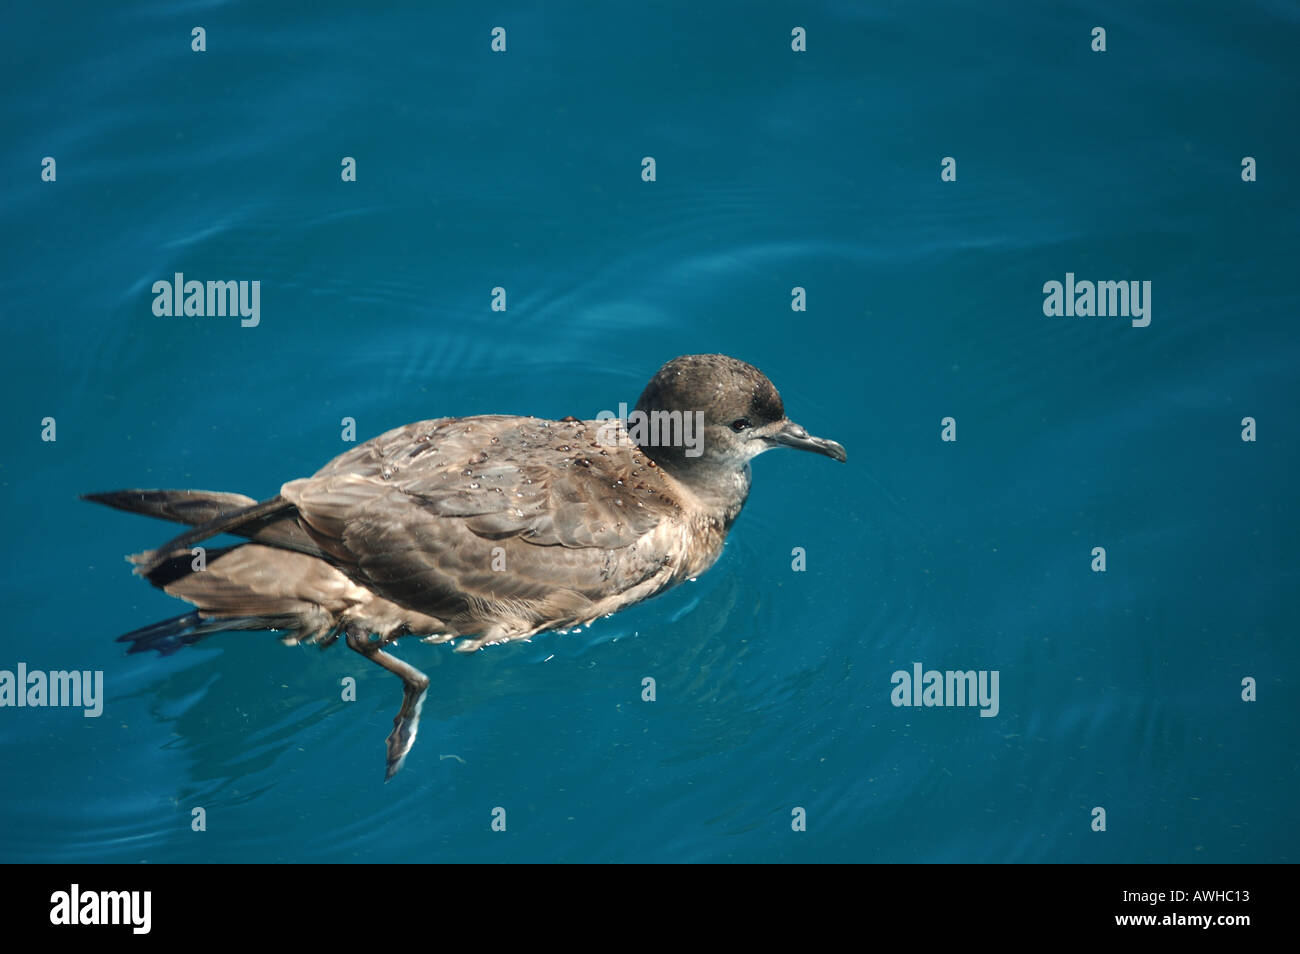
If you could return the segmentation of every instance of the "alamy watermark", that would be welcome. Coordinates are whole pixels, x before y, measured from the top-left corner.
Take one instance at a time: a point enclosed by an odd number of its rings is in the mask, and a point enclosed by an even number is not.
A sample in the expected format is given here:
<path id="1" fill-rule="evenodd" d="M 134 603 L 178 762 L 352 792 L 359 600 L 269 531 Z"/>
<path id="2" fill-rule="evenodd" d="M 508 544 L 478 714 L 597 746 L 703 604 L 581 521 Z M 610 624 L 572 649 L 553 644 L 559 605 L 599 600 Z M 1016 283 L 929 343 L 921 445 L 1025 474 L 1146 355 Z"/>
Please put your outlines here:
<path id="1" fill-rule="evenodd" d="M 999 671 L 952 671 L 924 670 L 921 663 L 914 663 L 911 672 L 900 670 L 893 673 L 890 681 L 895 687 L 891 693 L 891 702 L 896 707 L 949 707 L 980 706 L 980 717 L 996 717 L 1000 709 L 999 696 Z"/>
<path id="2" fill-rule="evenodd" d="M 130 925 L 134 934 L 148 934 L 151 929 L 151 891 L 83 891 L 79 884 L 73 883 L 68 891 L 55 891 L 50 898 L 51 905 L 50 924 L 71 926 Z"/>
<path id="3" fill-rule="evenodd" d="M 240 316 L 242 328 L 256 327 L 260 322 L 260 280 L 210 281 L 185 280 L 183 273 L 175 273 L 173 280 L 159 280 L 152 285 L 154 315 L 161 317 L 213 317 Z"/>
<path id="4" fill-rule="evenodd" d="M 100 717 L 103 709 L 103 671 L 29 671 L 25 663 L 19 662 L 15 671 L 0 670 L 0 707 L 81 707 L 86 718 Z"/>
<path id="5" fill-rule="evenodd" d="M 700 457 L 703 451 L 704 412 L 700 411 L 659 410 L 648 412 L 636 408 L 629 413 L 627 403 L 619 403 L 619 411 L 602 410 L 596 416 L 596 420 L 608 422 L 598 427 L 597 440 L 602 446 L 611 447 L 632 444 L 643 447 L 660 446 L 684 447 L 686 457 Z"/>
<path id="6" fill-rule="evenodd" d="M 1076 281 L 1074 272 L 1067 272 L 1064 283 L 1052 279 L 1043 285 L 1044 300 L 1042 313 L 1049 317 L 1113 317 L 1132 318 L 1132 327 L 1147 327 L 1151 320 L 1151 281 Z"/>

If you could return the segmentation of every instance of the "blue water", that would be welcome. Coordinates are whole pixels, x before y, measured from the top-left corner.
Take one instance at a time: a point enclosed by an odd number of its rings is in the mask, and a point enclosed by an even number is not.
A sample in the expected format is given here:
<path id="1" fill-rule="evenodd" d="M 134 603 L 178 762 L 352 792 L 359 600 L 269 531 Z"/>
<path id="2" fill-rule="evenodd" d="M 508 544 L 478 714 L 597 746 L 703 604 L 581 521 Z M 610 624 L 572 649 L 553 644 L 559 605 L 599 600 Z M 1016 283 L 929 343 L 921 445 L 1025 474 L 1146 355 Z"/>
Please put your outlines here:
<path id="1" fill-rule="evenodd" d="M 72 709 L 0 709 L 0 859 L 28 861 L 1297 861 L 1297 377 L 1298 13 L 1294 4 L 669 3 L 604 5 L 354 4 L 150 3 L 15 6 L 0 40 L 4 333 L 0 362 L 5 516 L 0 668 L 103 670 L 107 702 L 99 719 Z M 635 397 L 665 359 L 715 350 L 758 364 L 781 389 L 791 418 L 848 447 L 848 464 L 782 451 L 755 461 L 755 489 L 718 565 L 701 579 L 584 630 L 462 656 L 410 640 L 397 648 L 432 679 L 419 739 L 402 773 L 383 784 L 383 742 L 400 696 L 397 680 L 346 651 L 282 647 L 270 634 L 228 634 L 171 657 L 124 656 L 114 636 L 182 609 L 131 575 L 121 556 L 163 542 L 175 527 L 77 501 L 77 493 L 126 487 L 202 487 L 265 497 L 342 451 L 341 418 L 354 417 L 361 440 L 413 419 L 492 412 L 588 417 Z M 261 320 L 154 316 L 152 283 L 173 276 L 261 281 Z M 1000 709 L 894 707 L 891 675 L 913 665 L 1000 673 Z M 1043 284 L 1081 279 L 1151 281 L 1151 319 L 1045 317 Z M 792 27 L 807 28 L 808 52 L 790 50 Z M 357 182 L 341 181 L 341 157 L 357 159 Z M 192 26 L 206 28 L 207 52 L 190 50 Z M 507 28 L 507 51 L 490 50 L 492 27 Z M 794 286 L 807 289 L 807 313 L 790 310 Z M 345 676 L 357 678 L 359 701 L 339 698 Z M 1242 182 L 1242 157 L 1257 159 L 1258 181 Z M 656 182 L 641 181 L 642 157 L 656 158 Z M 942 158 L 955 158 L 957 181 L 940 181 Z M 642 678 L 657 680 L 657 701 L 641 701 Z"/>

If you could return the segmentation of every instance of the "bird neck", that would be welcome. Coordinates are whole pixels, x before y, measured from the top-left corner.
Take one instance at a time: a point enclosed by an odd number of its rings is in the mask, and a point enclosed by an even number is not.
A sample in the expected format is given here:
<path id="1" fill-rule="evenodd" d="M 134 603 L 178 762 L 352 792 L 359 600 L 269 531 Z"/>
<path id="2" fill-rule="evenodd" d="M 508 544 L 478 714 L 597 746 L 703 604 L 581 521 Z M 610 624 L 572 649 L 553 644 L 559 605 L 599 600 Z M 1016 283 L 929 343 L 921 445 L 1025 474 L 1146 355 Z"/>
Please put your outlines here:
<path id="1" fill-rule="evenodd" d="M 719 461 L 706 456 L 690 458 L 677 454 L 666 454 L 656 458 L 658 465 L 666 472 L 696 500 L 700 509 L 708 515 L 720 521 L 724 527 L 729 527 L 744 506 L 751 486 L 751 470 L 748 462 Z M 663 448 L 642 449 L 645 453 Z"/>

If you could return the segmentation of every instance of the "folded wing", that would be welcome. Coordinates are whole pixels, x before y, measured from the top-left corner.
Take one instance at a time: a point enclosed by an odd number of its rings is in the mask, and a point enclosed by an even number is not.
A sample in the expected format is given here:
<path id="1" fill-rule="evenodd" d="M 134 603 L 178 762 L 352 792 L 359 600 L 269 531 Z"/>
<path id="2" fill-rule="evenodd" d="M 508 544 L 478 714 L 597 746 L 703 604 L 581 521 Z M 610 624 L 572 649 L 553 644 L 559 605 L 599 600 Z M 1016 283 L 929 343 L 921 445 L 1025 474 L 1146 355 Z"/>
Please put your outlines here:
<path id="1" fill-rule="evenodd" d="M 598 422 L 558 422 L 495 416 L 419 422 L 391 431 L 334 459 L 313 477 L 286 483 L 281 495 L 296 507 L 300 524 L 332 562 L 353 578 L 392 601 L 466 627 L 479 615 L 516 615 L 521 623 L 530 618 L 586 617 L 600 601 L 672 573 L 660 549 L 646 545 L 646 535 L 681 517 L 680 509 L 663 491 L 662 476 L 629 447 L 605 446 L 596 440 Z"/>

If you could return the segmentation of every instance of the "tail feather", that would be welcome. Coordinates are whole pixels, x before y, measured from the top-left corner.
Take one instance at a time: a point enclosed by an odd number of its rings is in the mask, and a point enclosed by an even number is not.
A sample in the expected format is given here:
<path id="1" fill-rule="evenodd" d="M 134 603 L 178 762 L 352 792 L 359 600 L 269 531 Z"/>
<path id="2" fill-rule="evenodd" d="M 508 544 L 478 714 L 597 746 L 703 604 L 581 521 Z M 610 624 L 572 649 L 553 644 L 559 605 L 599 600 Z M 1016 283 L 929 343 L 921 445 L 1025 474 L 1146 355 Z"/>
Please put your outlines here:
<path id="1" fill-rule="evenodd" d="M 156 517 L 193 526 L 206 523 L 226 513 L 256 505 L 256 499 L 240 494 L 193 490 L 158 490 L 129 489 L 81 495 L 82 499 L 103 504 L 123 511 Z"/>
<path id="2" fill-rule="evenodd" d="M 347 615 L 357 609 L 359 589 L 314 543 L 299 522 L 296 506 L 278 496 L 259 503 L 241 495 L 198 491 L 124 490 L 87 495 L 86 499 L 119 509 L 197 525 L 157 549 L 128 557 L 137 574 L 168 593 L 194 605 L 194 611 L 126 633 L 119 640 L 130 644 L 129 654 L 154 650 L 166 656 L 216 633 L 232 630 L 280 630 L 285 642 L 333 643 Z M 370 608 L 377 631 L 388 632 L 410 623 L 399 608 L 380 600 Z M 206 548 L 197 558 L 190 547 L 226 532 L 247 538 L 251 542 Z M 421 618 L 420 625 L 439 627 L 442 621 Z"/>
<path id="3" fill-rule="evenodd" d="M 128 655 L 154 650 L 165 657 L 218 632 L 241 629 L 268 629 L 267 621 L 254 618 L 234 618 L 206 619 L 198 612 L 192 612 L 159 622 L 127 633 L 117 638 L 117 642 L 129 642 Z"/>
<path id="4" fill-rule="evenodd" d="M 208 538 L 223 533 L 230 533 L 273 547 L 301 552 L 314 556 L 325 557 L 323 552 L 299 524 L 293 506 L 278 496 L 260 503 L 242 494 L 195 490 L 161 490 L 128 489 L 101 493 L 85 494 L 82 498 L 124 511 L 142 514 L 189 525 L 192 529 L 156 549 L 131 559 L 141 567 L 141 575 L 149 576 L 159 563 Z"/>
<path id="5" fill-rule="evenodd" d="M 139 558 L 131 558 L 136 561 L 140 575 L 147 575 L 164 561 L 180 552 L 187 551 L 193 546 L 221 533 L 234 532 L 247 524 L 293 506 L 278 495 L 263 502 L 222 514 L 181 534 L 154 550 L 141 554 Z"/>
<path id="6" fill-rule="evenodd" d="M 126 557 L 127 562 L 137 566 L 136 573 L 142 576 L 155 586 L 166 591 L 168 587 L 197 571 L 191 550 L 176 552 L 170 556 L 154 562 L 146 569 L 140 566 L 153 558 L 154 551 L 147 551 L 141 554 L 131 554 Z M 214 562 L 224 555 L 237 548 L 246 545 L 241 543 L 230 546 L 210 549 L 205 556 L 205 562 Z"/>

